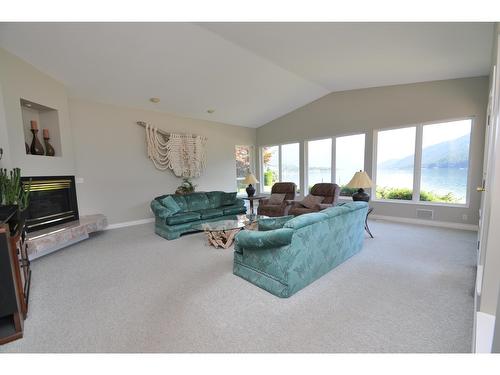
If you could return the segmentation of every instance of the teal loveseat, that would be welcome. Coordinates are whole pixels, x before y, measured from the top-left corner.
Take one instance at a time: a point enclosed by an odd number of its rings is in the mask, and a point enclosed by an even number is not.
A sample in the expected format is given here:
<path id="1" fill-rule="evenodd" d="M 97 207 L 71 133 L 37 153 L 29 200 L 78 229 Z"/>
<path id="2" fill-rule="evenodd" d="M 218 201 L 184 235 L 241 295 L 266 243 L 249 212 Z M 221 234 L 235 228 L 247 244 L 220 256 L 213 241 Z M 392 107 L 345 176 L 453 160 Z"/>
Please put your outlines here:
<path id="1" fill-rule="evenodd" d="M 367 202 L 351 202 L 345 204 L 326 209 L 318 213 L 305 214 L 281 223 L 277 219 L 275 228 L 266 223 L 266 230 L 252 231 L 242 231 L 236 235 L 233 269 L 233 273 L 279 297 L 285 298 L 292 295 L 328 272 L 361 250 L 364 240 L 364 225 L 368 207 Z"/>
<path id="2" fill-rule="evenodd" d="M 242 199 L 236 197 L 236 192 L 231 193 L 227 193 L 220 191 L 213 191 L 211 192 L 200 192 L 184 195 L 164 195 L 154 198 L 150 205 L 152 210 L 155 215 L 155 233 L 167 239 L 172 240 L 178 238 L 181 234 L 196 231 L 195 226 L 205 222 L 229 219 L 235 219 L 237 214 L 246 214 L 246 208 Z"/>

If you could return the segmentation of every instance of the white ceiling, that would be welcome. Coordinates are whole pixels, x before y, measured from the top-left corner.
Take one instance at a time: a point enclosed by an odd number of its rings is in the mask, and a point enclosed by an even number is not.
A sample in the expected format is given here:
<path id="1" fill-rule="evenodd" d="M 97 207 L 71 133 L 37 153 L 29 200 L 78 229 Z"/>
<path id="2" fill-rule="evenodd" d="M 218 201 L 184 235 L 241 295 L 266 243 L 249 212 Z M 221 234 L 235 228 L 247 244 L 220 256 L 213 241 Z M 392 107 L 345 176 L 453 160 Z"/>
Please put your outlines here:
<path id="1" fill-rule="evenodd" d="M 65 84 L 72 95 L 115 104 L 163 111 L 191 117 L 250 127 L 258 127 L 297 108 L 334 91 L 454 78 L 485 75 L 489 74 L 493 27 L 491 23 L 167 23 L 2 23 L 0 27 L 0 45 Z M 162 98 L 159 104 L 150 103 L 149 98 L 154 96 Z M 210 108 L 217 109 L 212 115 L 205 112 Z"/>

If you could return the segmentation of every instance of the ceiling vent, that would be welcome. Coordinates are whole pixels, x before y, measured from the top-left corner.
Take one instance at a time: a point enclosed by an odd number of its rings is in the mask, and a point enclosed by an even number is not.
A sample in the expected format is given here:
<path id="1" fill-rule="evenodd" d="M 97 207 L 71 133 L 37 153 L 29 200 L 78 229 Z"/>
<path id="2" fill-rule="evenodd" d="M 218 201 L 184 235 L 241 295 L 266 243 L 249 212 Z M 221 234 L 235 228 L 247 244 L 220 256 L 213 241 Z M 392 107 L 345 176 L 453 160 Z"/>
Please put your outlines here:
<path id="1" fill-rule="evenodd" d="M 433 220 L 434 218 L 434 210 L 426 209 L 416 209 L 416 214 L 417 218 L 422 219 L 429 220 Z"/>

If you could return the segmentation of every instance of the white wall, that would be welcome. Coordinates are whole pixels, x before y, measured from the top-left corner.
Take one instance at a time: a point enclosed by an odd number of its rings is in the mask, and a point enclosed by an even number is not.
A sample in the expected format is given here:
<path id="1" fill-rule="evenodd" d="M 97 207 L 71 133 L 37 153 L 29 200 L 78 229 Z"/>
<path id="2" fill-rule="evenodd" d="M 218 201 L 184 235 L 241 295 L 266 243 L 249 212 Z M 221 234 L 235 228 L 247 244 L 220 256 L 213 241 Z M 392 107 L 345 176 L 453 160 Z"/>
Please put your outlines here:
<path id="1" fill-rule="evenodd" d="M 77 176 L 84 179 L 84 184 L 77 184 L 79 205 L 82 214 L 96 213 L 100 212 L 106 214 L 110 223 L 130 221 L 153 217 L 148 206 L 152 198 L 162 194 L 173 193 L 182 181 L 170 171 L 158 171 L 147 157 L 145 137 L 145 129 L 136 125 L 136 121 L 145 121 L 169 132 L 192 133 L 207 136 L 207 166 L 201 177 L 193 180 L 199 191 L 219 190 L 236 191 L 235 145 L 255 144 L 256 130 L 252 128 L 247 128 L 200 120 L 190 119 L 163 113 L 102 104 L 75 98 L 70 100 L 71 122 L 73 126 Z"/>
<path id="2" fill-rule="evenodd" d="M 497 100 L 496 106 L 497 110 L 497 117 L 491 120 L 497 122 L 491 126 L 496 126 L 497 132 L 496 137 L 493 141 L 494 149 L 494 156 L 491 162 L 493 174 L 490 179 L 492 179 L 489 193 L 491 195 L 490 218 L 489 230 L 487 236 L 487 244 L 485 257 L 484 268 L 480 306 L 480 311 L 489 314 L 495 315 L 497 309 L 500 278 L 500 231 L 498 230 L 500 222 L 500 202 L 498 198 L 500 195 L 500 123 L 499 112 L 500 104 Z M 492 66 L 496 64 L 498 75 L 500 61 L 498 58 L 498 52 L 497 48 L 499 41 L 500 27 L 497 22 L 495 29 L 494 44 L 492 62 Z"/>
<path id="3" fill-rule="evenodd" d="M 372 176 L 373 130 L 427 122 L 446 120 L 474 116 L 474 124 L 471 136 L 471 152 L 469 185 L 470 197 L 470 207 L 434 207 L 434 220 L 441 221 L 477 225 L 480 196 L 474 189 L 481 184 L 485 118 L 488 94 L 488 77 L 469 78 L 429 82 L 346 91 L 332 93 L 298 109 L 257 129 L 257 141 L 259 146 L 294 142 L 359 132 L 366 132 L 365 170 Z M 381 215 L 408 218 L 416 218 L 416 208 L 430 208 L 427 206 L 405 203 L 371 202 L 376 214 Z M 300 168 L 303 179 L 304 168 Z M 461 217 L 467 215 L 466 221 Z"/>
<path id="4" fill-rule="evenodd" d="M 23 176 L 64 175 L 76 175 L 84 179 L 84 183 L 77 185 L 80 214 L 104 213 L 112 224 L 152 217 L 149 207 L 150 200 L 159 194 L 173 193 L 182 180 L 169 171 L 163 172 L 156 170 L 147 156 L 144 129 L 136 125 L 136 121 L 146 121 L 170 132 L 189 132 L 207 136 L 207 167 L 200 178 L 193 181 L 198 185 L 197 190 L 236 190 L 235 144 L 255 145 L 257 130 L 207 121 L 190 119 L 163 113 L 101 104 L 75 98 L 68 101 L 66 89 L 63 85 L 7 51 L 0 49 L 0 147 L 4 148 L 4 156 L 0 166 L 6 168 L 21 167 Z M 58 110 L 62 157 L 43 157 L 26 154 L 20 97 Z M 39 140 L 43 142 L 40 132 Z"/>
<path id="5" fill-rule="evenodd" d="M 9 168 L 18 167 L 22 169 L 22 174 L 26 176 L 47 175 L 73 175 L 75 171 L 75 164 L 73 150 L 73 136 L 69 118 L 67 94 L 64 85 L 36 69 L 31 65 L 0 48 L 0 87 L 2 91 L 5 126 L 0 125 L 0 146 L 5 148 L 4 144 L 8 143 L 9 154 L 4 166 Z M 29 100 L 58 110 L 62 156 L 58 157 L 51 157 L 31 155 L 27 155 L 25 151 L 25 139 L 20 98 Z M 40 130 L 38 139 L 43 143 Z M 0 109 L 0 124 L 2 118 Z M 9 165 L 6 163 L 9 158 Z"/>

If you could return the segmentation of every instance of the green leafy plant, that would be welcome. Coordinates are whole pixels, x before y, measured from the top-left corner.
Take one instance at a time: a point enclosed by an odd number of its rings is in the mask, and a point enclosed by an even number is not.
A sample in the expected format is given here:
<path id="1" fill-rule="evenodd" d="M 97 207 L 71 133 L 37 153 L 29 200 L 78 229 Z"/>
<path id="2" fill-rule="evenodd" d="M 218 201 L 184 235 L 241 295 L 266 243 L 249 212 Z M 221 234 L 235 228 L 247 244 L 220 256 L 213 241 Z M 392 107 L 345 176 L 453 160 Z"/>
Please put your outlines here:
<path id="1" fill-rule="evenodd" d="M 31 183 L 30 180 L 27 186 L 23 186 L 21 179 L 21 171 L 19 168 L 15 168 L 8 172 L 7 169 L 0 169 L 0 205 L 19 205 L 19 210 L 24 211 L 28 207 Z"/>
<path id="2" fill-rule="evenodd" d="M 182 183 L 177 189 L 175 193 L 178 194 L 189 194 L 194 192 L 196 187 L 189 178 L 183 178 L 183 182 Z"/>
<path id="3" fill-rule="evenodd" d="M 377 187 L 376 194 L 377 199 L 385 199 L 408 200 L 412 200 L 412 190 L 407 188 L 397 188 L 381 187 Z M 450 192 L 444 195 L 440 195 L 434 192 L 422 191 L 420 193 L 420 201 L 438 202 L 445 203 L 458 203 L 459 199 Z"/>

